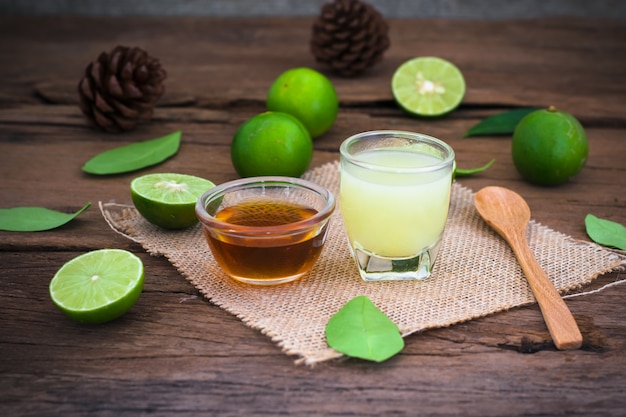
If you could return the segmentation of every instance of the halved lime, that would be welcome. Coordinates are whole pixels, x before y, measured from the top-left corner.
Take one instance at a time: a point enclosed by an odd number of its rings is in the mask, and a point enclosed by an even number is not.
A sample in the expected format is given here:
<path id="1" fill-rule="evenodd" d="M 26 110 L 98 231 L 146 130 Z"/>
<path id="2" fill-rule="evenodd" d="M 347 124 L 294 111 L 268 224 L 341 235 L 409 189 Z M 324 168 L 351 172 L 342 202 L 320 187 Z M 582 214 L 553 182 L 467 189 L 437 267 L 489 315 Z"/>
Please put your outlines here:
<path id="1" fill-rule="evenodd" d="M 151 223 L 167 229 L 183 229 L 193 225 L 198 221 L 195 212 L 195 204 L 199 197 L 205 192 L 215 186 L 214 182 L 194 176 L 174 173 L 154 173 L 135 178 L 130 185 L 132 201 L 141 215 Z"/>
<path id="2" fill-rule="evenodd" d="M 57 272 L 51 281 L 49 287 L 50 295 L 55 305 L 65 314 L 69 317 L 80 322 L 93 324 L 106 322 L 119 317 L 129 310 L 135 303 L 142 292 L 144 280 L 144 267 L 142 261 L 135 255 L 127 251 L 118 249 L 102 249 L 85 253 L 65 263 Z"/>
<path id="3" fill-rule="evenodd" d="M 460 104 L 465 94 L 465 81 L 461 72 L 455 65 L 448 61 L 437 57 L 418 57 L 407 61 L 398 67 L 392 78 L 391 87 L 394 98 L 399 105 L 410 113 L 421 116 L 440 116 L 453 110 Z"/>

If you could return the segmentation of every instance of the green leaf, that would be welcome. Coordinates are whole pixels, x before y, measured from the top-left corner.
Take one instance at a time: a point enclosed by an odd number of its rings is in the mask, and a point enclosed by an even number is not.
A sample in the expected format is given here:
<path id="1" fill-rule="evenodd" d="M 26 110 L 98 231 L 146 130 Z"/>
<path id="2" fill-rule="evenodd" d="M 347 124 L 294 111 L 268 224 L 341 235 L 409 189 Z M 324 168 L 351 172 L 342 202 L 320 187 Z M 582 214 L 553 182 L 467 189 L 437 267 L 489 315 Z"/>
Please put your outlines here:
<path id="1" fill-rule="evenodd" d="M 455 177 L 459 177 L 468 176 L 487 170 L 488 168 L 492 166 L 496 159 L 492 159 L 486 164 L 480 167 L 466 169 L 456 168 L 455 169 L 454 173 Z"/>
<path id="2" fill-rule="evenodd" d="M 379 362 L 383 361 L 393 356 L 402 350 L 404 346 L 404 341 L 399 332 L 398 327 L 365 296 L 358 296 L 346 303 L 328 322 L 325 330 L 327 342 L 330 347 L 348 356 Z"/>
<path id="3" fill-rule="evenodd" d="M 585 218 L 585 224 L 587 233 L 593 241 L 601 245 L 617 248 L 622 250 L 626 250 L 626 227 L 619 223 L 604 219 L 599 218 L 591 214 L 587 214 Z"/>
<path id="4" fill-rule="evenodd" d="M 537 108 L 522 108 L 508 111 L 485 118 L 471 128 L 465 133 L 464 137 L 477 136 L 502 135 L 512 134 L 520 120 L 530 113 L 539 109 Z"/>
<path id="5" fill-rule="evenodd" d="M 157 164 L 176 154 L 180 145 L 181 135 L 181 131 L 177 131 L 160 138 L 136 143 L 115 148 L 104 152 L 97 155 L 85 163 L 82 169 L 85 172 L 98 175 L 117 174 L 133 171 Z"/>
<path id="6" fill-rule="evenodd" d="M 65 213 L 40 207 L 24 207 L 6 208 L 0 209 L 0 230 L 23 232 L 29 232 L 49 230 L 62 226 L 72 220 L 90 207 L 91 203 L 88 203 L 75 213 Z"/>

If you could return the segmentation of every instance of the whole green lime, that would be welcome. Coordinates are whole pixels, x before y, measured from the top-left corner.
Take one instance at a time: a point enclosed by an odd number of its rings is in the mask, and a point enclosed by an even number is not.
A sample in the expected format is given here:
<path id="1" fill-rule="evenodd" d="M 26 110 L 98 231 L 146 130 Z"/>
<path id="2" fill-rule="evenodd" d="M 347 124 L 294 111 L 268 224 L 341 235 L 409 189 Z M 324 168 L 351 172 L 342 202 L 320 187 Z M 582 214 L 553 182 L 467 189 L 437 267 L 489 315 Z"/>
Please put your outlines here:
<path id="1" fill-rule="evenodd" d="M 266 103 L 268 110 L 287 113 L 292 115 L 302 122 L 314 139 L 329 130 L 337 118 L 339 102 L 334 86 L 328 78 L 319 72 L 309 68 L 303 67 L 288 70 L 281 74 L 272 84 L 268 92 Z"/>
<path id="2" fill-rule="evenodd" d="M 231 143 L 231 159 L 236 172 L 243 177 L 262 176 L 272 175 L 298 177 L 306 171 L 311 162 L 313 154 L 313 146 L 311 137 L 308 131 L 300 121 L 290 114 L 279 112 L 264 112 L 245 121 L 236 132 Z"/>
<path id="3" fill-rule="evenodd" d="M 535 184 L 549 186 L 559 185 L 566 182 L 572 177 L 579 173 L 586 163 L 588 155 L 588 143 L 586 134 L 582 126 L 576 118 L 570 114 L 551 107 L 532 112 L 523 118 L 517 125 L 513 135 L 512 146 L 512 156 L 515 167 L 525 180 Z"/>

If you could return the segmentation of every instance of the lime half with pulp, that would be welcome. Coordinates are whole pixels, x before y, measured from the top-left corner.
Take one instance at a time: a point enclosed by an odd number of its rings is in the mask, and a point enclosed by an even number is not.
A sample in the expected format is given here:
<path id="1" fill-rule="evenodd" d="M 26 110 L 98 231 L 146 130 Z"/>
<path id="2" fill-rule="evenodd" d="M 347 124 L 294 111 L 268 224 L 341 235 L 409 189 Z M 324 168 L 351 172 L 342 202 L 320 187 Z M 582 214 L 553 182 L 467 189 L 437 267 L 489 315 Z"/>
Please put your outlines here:
<path id="1" fill-rule="evenodd" d="M 183 229 L 194 225 L 197 221 L 195 210 L 196 201 L 205 192 L 215 186 L 213 182 L 196 176 L 173 173 L 154 173 L 135 178 L 130 185 L 132 201 L 138 211 L 145 219 L 154 224 L 167 229 Z"/>
<path id="2" fill-rule="evenodd" d="M 430 117 L 443 115 L 455 109 L 461 102 L 465 94 L 466 87 L 464 78 L 461 72 L 455 65 L 448 61 L 437 57 L 419 57 L 407 61 L 398 67 L 392 78 L 391 86 L 394 98 L 399 105 L 411 114 Z"/>
<path id="3" fill-rule="evenodd" d="M 138 299 L 143 289 L 144 277 L 144 267 L 142 261 L 135 255 L 127 251 L 118 249 L 102 249 L 85 253 L 65 263 L 57 272 L 50 283 L 49 288 L 51 298 L 55 305 L 67 316 L 80 322 L 93 324 L 106 322 L 119 317 L 129 310 Z"/>

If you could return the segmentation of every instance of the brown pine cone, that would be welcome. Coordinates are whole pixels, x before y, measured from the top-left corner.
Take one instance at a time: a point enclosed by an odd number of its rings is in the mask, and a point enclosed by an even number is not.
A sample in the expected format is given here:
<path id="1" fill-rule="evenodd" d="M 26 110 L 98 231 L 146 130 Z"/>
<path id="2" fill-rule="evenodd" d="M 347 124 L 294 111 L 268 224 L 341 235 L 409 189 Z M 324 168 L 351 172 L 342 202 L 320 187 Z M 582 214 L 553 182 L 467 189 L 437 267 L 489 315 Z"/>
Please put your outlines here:
<path id="1" fill-rule="evenodd" d="M 324 4 L 321 10 L 321 14 L 313 24 L 312 35 L 310 46 L 313 54 L 317 61 L 328 66 L 337 74 L 348 77 L 355 76 L 381 60 L 384 52 L 389 47 L 388 26 L 380 13 L 372 6 L 358 0 L 334 0 L 333 2 Z"/>
<path id="2" fill-rule="evenodd" d="M 147 52 L 137 47 L 116 46 L 110 53 L 102 52 L 97 59 L 89 64 L 86 68 L 83 77 L 78 84 L 79 105 L 88 122 L 92 125 L 108 132 L 119 132 L 133 130 L 139 121 L 148 121 L 152 116 L 153 110 L 157 102 L 164 92 L 162 81 L 166 78 L 166 71 L 162 69 L 159 60 L 150 56 Z"/>

